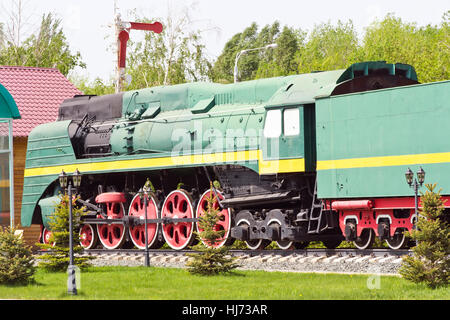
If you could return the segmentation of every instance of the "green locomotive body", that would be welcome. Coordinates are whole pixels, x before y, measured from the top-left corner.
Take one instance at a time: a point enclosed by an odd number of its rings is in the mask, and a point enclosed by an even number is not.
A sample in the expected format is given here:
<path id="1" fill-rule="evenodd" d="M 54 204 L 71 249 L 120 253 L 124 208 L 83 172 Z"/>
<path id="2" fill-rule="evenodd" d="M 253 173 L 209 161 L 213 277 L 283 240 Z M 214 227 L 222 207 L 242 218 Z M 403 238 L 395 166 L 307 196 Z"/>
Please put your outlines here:
<path id="1" fill-rule="evenodd" d="M 111 249 L 118 247 L 129 238 L 139 248 L 143 247 L 142 201 L 136 193 L 148 180 L 154 186 L 148 209 L 152 248 L 166 242 L 174 249 L 184 248 L 192 242 L 196 218 L 202 213 L 213 182 L 218 181 L 221 185 L 213 190 L 224 217 L 219 227 L 227 231 L 222 245 L 236 238 L 244 240 L 251 249 L 261 248 L 274 239 L 281 248 L 302 247 L 310 240 L 320 240 L 330 247 L 336 246 L 344 237 L 345 223 L 339 219 L 339 208 L 332 211 L 331 200 L 389 196 L 398 197 L 407 195 L 407 186 L 390 184 L 383 192 L 370 192 L 382 189 L 384 169 L 389 171 L 389 181 L 409 164 L 426 164 L 418 160 L 393 166 L 381 164 L 348 168 L 336 166 L 346 159 L 446 152 L 444 143 L 441 148 L 418 148 L 414 143 L 397 150 L 397 144 L 406 144 L 411 128 L 402 124 L 401 114 L 412 112 L 416 117 L 422 108 L 431 115 L 430 125 L 434 118 L 445 121 L 444 99 L 448 92 L 448 83 L 418 85 L 414 69 L 408 65 L 379 62 L 366 62 L 353 65 L 347 69 L 250 81 L 232 84 L 196 83 L 149 88 L 100 97 L 80 96 L 64 101 L 60 108 L 58 121 L 36 127 L 29 136 L 22 208 L 22 226 L 39 223 L 48 229 L 48 219 L 60 190 L 58 178 L 61 171 L 72 172 L 76 169 L 83 173 L 83 182 L 79 190 L 81 202 L 90 208 L 82 234 L 88 239 L 86 247 L 91 248 L 98 236 L 104 246 Z M 406 131 L 397 138 L 377 142 L 376 135 L 386 139 L 384 128 L 396 136 L 396 126 L 403 126 Z M 434 99 L 430 109 L 414 96 L 423 95 Z M 366 178 L 376 187 L 364 184 Z M 383 172 L 371 172 L 373 167 Z"/>
<path id="2" fill-rule="evenodd" d="M 407 197 L 411 195 L 411 190 L 405 181 L 404 174 L 410 166 L 415 171 L 421 167 L 427 172 L 427 180 L 438 184 L 446 194 L 450 194 L 450 181 L 444 173 L 450 171 L 450 145 L 445 138 L 449 131 L 450 107 L 450 81 L 431 83 L 330 97 L 330 98 L 316 100 L 317 129 L 317 172 L 319 188 L 318 197 L 326 199 L 359 198 Z"/>

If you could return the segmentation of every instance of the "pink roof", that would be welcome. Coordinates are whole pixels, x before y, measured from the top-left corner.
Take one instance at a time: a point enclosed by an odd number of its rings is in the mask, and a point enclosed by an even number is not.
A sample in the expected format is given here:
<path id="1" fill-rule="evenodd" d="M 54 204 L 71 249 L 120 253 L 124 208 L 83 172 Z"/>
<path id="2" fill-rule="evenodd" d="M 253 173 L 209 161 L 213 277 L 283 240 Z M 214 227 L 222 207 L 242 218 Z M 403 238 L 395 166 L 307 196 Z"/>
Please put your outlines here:
<path id="1" fill-rule="evenodd" d="M 0 66 L 0 82 L 10 93 L 13 97 L 18 107 L 22 119 L 13 120 L 13 136 L 28 136 L 31 130 L 38 125 L 43 123 L 52 122 L 57 119 L 59 105 L 66 99 L 82 93 L 56 69 L 52 68 L 43 68 L 16 66 Z"/>

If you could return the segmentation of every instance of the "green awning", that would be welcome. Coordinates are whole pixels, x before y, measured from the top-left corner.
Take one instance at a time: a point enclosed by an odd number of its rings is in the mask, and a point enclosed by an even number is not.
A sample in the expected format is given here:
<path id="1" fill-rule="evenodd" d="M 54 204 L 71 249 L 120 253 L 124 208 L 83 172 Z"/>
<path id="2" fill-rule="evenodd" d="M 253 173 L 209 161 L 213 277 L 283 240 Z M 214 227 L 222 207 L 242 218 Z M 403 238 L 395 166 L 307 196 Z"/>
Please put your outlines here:
<path id="1" fill-rule="evenodd" d="M 16 119 L 20 119 L 21 117 L 17 106 L 16 103 L 13 98 L 9 92 L 4 86 L 0 84 L 0 118 Z"/>

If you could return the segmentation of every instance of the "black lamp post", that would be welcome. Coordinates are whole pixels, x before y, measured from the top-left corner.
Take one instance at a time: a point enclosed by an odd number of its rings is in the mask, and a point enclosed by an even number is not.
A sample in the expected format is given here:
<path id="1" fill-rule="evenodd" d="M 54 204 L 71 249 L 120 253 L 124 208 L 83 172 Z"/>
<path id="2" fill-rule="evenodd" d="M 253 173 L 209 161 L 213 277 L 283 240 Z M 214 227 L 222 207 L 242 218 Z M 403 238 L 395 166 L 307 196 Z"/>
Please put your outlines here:
<path id="1" fill-rule="evenodd" d="M 421 166 L 417 173 L 417 178 L 418 179 L 414 178 L 414 174 L 410 168 L 406 171 L 405 176 L 408 185 L 414 189 L 415 197 L 415 209 L 416 221 L 418 221 L 418 215 L 419 217 L 418 210 L 418 189 L 423 185 L 425 178 L 425 172 Z"/>
<path id="2" fill-rule="evenodd" d="M 148 245 L 148 238 L 147 219 L 147 204 L 148 190 L 146 186 L 142 187 L 144 188 L 140 188 L 138 192 L 141 200 L 143 199 L 144 203 L 144 214 L 145 240 L 145 266 L 148 267 L 150 266 L 149 252 Z"/>
<path id="3" fill-rule="evenodd" d="M 77 188 L 79 188 L 81 184 L 81 173 L 77 170 L 73 173 L 71 181 L 68 176 L 63 169 L 59 177 L 60 186 L 65 190 L 67 187 L 67 191 L 69 200 L 69 255 L 68 278 L 68 293 L 70 294 L 77 295 L 76 281 L 75 272 L 76 271 L 74 263 L 73 242 L 73 217 L 72 194 L 72 181 L 75 188 L 75 192 L 77 192 Z"/>

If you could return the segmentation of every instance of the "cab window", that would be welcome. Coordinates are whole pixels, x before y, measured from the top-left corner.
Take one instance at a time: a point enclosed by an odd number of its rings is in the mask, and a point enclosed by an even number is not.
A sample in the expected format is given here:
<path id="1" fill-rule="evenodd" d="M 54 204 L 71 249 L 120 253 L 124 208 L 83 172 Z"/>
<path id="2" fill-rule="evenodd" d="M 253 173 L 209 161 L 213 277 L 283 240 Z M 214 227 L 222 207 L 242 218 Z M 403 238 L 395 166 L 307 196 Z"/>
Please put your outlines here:
<path id="1" fill-rule="evenodd" d="M 266 119 L 265 123 L 264 132 L 264 137 L 269 138 L 275 138 L 280 136 L 282 127 L 281 120 L 281 110 L 277 109 L 278 110 L 271 110 L 267 111 Z"/>
<path id="2" fill-rule="evenodd" d="M 284 126 L 283 131 L 285 136 L 291 136 L 298 135 L 300 132 L 299 110 L 298 108 L 297 108 L 288 108 L 290 109 L 285 109 L 283 113 L 283 120 Z"/>

